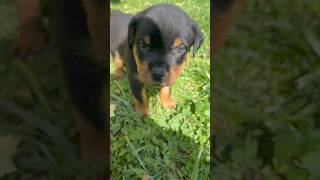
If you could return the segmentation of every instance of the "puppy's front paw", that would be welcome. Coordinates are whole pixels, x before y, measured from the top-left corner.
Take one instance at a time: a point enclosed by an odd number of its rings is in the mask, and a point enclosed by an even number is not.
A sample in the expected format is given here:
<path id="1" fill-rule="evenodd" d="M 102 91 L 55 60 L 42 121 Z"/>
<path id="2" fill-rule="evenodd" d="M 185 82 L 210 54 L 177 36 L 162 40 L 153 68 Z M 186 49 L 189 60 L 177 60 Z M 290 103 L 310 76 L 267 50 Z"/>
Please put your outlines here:
<path id="1" fill-rule="evenodd" d="M 16 58 L 20 59 L 24 59 L 29 56 L 35 56 L 39 54 L 43 50 L 45 46 L 45 42 L 43 32 L 35 29 L 34 32 L 28 32 L 20 33 L 20 36 L 17 44 L 14 50 L 13 51 L 13 57 Z"/>
<path id="2" fill-rule="evenodd" d="M 169 100 L 168 101 L 164 101 L 162 102 L 162 106 L 167 109 L 175 109 L 177 104 L 175 101 Z"/>
<path id="3" fill-rule="evenodd" d="M 137 101 L 135 103 L 135 111 L 140 114 L 141 114 L 143 118 L 147 117 L 149 116 L 147 104 L 145 103 L 141 103 Z"/>
<path id="4" fill-rule="evenodd" d="M 115 80 L 119 80 L 124 77 L 124 73 L 123 70 L 119 70 L 121 69 L 117 70 L 116 71 L 114 75 Z"/>

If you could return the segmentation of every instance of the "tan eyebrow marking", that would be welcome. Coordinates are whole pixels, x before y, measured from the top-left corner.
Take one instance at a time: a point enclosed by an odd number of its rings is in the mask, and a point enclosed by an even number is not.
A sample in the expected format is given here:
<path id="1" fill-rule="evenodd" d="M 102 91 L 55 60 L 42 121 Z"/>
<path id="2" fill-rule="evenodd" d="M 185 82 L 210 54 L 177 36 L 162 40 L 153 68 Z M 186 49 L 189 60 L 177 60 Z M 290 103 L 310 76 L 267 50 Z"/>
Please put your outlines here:
<path id="1" fill-rule="evenodd" d="M 151 43 L 151 39 L 149 35 L 146 35 L 144 38 L 144 42 L 148 45 L 152 44 Z"/>
<path id="2" fill-rule="evenodd" d="M 178 38 L 177 37 L 174 41 L 173 48 L 175 48 L 181 46 L 183 43 L 182 39 Z"/>

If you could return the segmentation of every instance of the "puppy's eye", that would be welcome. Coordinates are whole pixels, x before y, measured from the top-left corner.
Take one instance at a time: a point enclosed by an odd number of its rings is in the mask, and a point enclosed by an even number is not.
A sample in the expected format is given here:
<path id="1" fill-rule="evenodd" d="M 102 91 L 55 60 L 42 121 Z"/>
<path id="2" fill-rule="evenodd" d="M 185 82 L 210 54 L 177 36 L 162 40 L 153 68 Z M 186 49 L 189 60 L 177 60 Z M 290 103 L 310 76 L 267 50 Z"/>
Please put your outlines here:
<path id="1" fill-rule="evenodd" d="M 139 48 L 144 49 L 148 49 L 149 47 L 143 40 L 139 40 L 138 44 Z"/>
<path id="2" fill-rule="evenodd" d="M 183 45 L 180 46 L 176 48 L 175 48 L 177 53 L 182 54 L 186 51 L 186 47 Z"/>

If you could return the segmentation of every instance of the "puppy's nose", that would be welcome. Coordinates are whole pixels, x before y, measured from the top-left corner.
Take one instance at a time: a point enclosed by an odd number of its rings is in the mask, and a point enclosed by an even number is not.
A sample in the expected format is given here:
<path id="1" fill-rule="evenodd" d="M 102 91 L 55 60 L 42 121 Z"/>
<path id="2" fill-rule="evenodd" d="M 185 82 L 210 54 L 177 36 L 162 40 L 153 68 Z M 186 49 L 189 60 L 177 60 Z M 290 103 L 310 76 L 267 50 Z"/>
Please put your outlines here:
<path id="1" fill-rule="evenodd" d="M 160 70 L 155 70 L 151 72 L 152 79 L 153 79 L 157 81 L 162 81 L 165 77 L 165 72 L 164 72 Z"/>

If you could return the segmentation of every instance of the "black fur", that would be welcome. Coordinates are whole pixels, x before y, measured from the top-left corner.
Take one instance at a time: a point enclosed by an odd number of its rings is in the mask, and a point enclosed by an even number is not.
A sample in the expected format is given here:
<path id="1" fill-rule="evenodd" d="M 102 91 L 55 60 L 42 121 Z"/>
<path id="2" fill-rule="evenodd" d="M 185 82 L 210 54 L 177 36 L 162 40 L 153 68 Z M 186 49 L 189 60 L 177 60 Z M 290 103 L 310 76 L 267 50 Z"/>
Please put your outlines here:
<path id="1" fill-rule="evenodd" d="M 137 76 L 137 66 L 133 54 L 133 50 L 134 44 L 137 48 L 137 54 L 142 63 L 147 63 L 154 84 L 167 85 L 172 85 L 163 83 L 161 76 L 167 76 L 170 67 L 180 65 L 184 62 L 186 53 L 193 47 L 192 51 L 194 56 L 203 43 L 203 35 L 198 24 L 191 19 L 188 15 L 179 8 L 173 5 L 165 4 L 158 4 L 148 8 L 134 16 L 122 13 L 119 11 L 113 11 L 111 18 L 110 50 L 113 57 L 116 51 L 119 53 L 121 58 L 127 66 L 130 86 L 133 93 L 136 99 L 141 100 L 141 94 L 144 84 L 143 82 L 139 82 L 135 77 Z M 172 47 L 176 38 L 180 38 L 184 44 L 179 47 Z M 144 37 L 148 35 L 152 41 L 150 45 L 145 46 L 144 41 Z"/>
<path id="2" fill-rule="evenodd" d="M 105 90 L 107 79 L 106 80 L 108 69 L 104 59 L 99 59 L 94 52 L 91 38 L 87 27 L 86 14 L 81 0 L 56 0 L 54 1 L 50 1 L 50 5 L 51 21 L 59 54 L 63 67 L 64 76 L 66 80 L 67 86 L 69 93 L 77 111 L 83 116 L 95 127 L 100 130 L 105 130 L 106 124 L 106 118 L 105 108 L 102 103 L 103 95 L 103 91 Z M 99 0 L 94 0 L 98 3 L 106 4 Z M 107 55 L 107 51 L 105 51 L 106 57 Z"/>
<path id="3" fill-rule="evenodd" d="M 219 15 L 223 13 L 225 11 L 226 11 L 232 7 L 232 6 L 235 2 L 235 0 L 215 0 L 214 3 L 214 7 L 215 13 L 217 13 Z"/>

